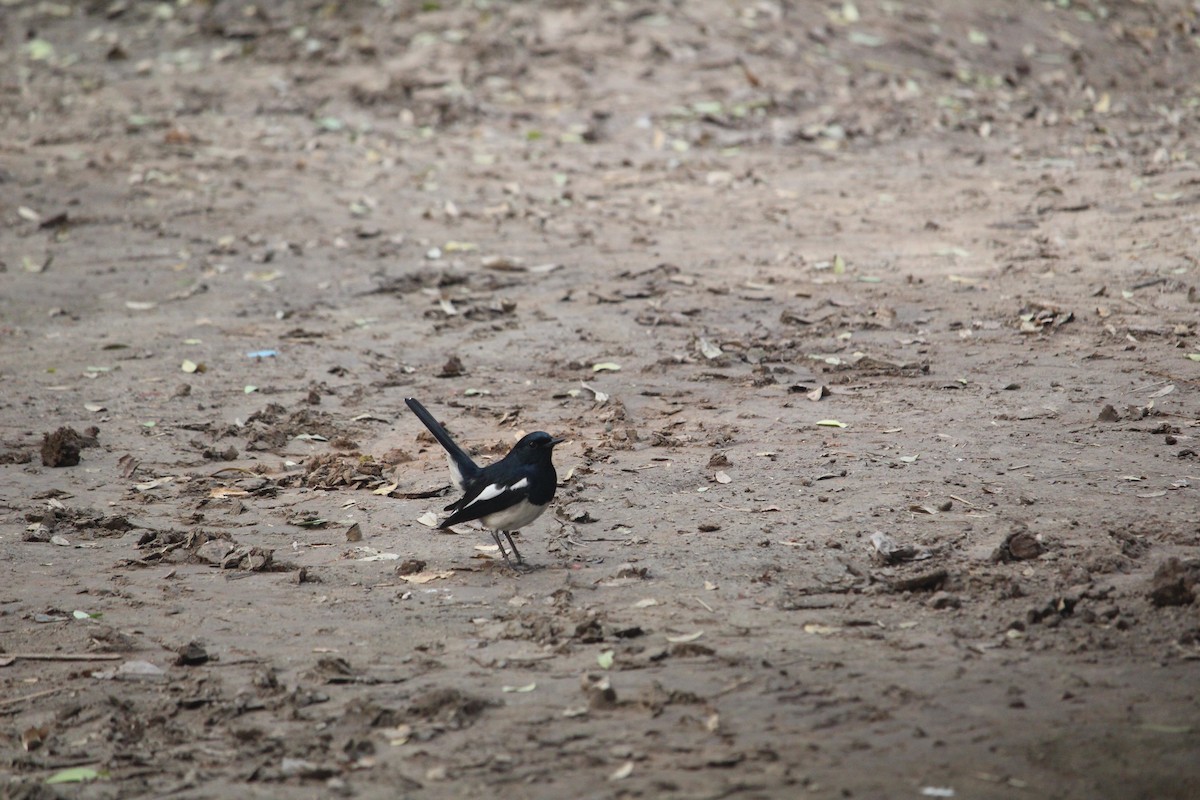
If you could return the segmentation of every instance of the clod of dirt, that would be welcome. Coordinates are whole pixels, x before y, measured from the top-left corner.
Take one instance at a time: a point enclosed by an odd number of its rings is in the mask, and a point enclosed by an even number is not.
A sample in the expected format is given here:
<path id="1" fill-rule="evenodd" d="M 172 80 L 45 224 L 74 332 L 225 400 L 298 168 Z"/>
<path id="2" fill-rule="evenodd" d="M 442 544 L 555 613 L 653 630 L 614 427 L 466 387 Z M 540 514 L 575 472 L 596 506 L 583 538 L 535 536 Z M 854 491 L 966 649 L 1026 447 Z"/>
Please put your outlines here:
<path id="1" fill-rule="evenodd" d="M 712 455 L 708 463 L 708 467 L 712 469 L 731 466 L 732 463 L 725 452 L 717 452 Z"/>
<path id="2" fill-rule="evenodd" d="M 618 704 L 617 694 L 611 685 L 608 675 L 584 674 L 581 679 L 581 689 L 587 698 L 589 708 L 593 710 L 606 710 L 615 708 Z"/>
<path id="3" fill-rule="evenodd" d="M 418 559 L 409 559 L 402 562 L 396 569 L 396 573 L 401 576 L 406 575 L 416 574 L 424 571 L 427 565 L 426 561 Z"/>
<path id="4" fill-rule="evenodd" d="M 316 667 L 309 673 L 310 677 L 328 684 L 342 684 L 347 683 L 370 682 L 362 673 L 351 665 L 345 658 L 334 656 L 325 656 L 318 660 Z"/>
<path id="5" fill-rule="evenodd" d="M 194 550 L 194 556 L 201 561 L 211 564 L 221 564 L 224 560 L 237 546 L 231 541 L 227 540 L 214 539 L 205 542 Z"/>
<path id="6" fill-rule="evenodd" d="M 944 568 L 920 574 L 909 578 L 897 579 L 891 583 L 891 589 L 895 592 L 907 592 L 932 591 L 944 584 L 948 577 L 948 572 Z"/>
<path id="7" fill-rule="evenodd" d="M 295 571 L 291 580 L 298 585 L 306 583 L 319 583 L 323 581 L 319 576 L 311 574 L 306 567 L 301 567 Z"/>
<path id="8" fill-rule="evenodd" d="M 392 466 L 413 461 L 414 457 L 406 451 L 397 448 L 389 450 L 379 457 L 380 463 L 388 466 Z"/>
<path id="9" fill-rule="evenodd" d="M 177 666 L 196 666 L 204 664 L 208 662 L 210 657 L 205 647 L 200 643 L 196 641 L 192 641 L 176 650 L 178 654 L 174 662 Z"/>
<path id="10" fill-rule="evenodd" d="M 1116 422 L 1120 420 L 1120 416 L 1119 413 L 1112 404 L 1106 404 L 1099 413 L 1098 420 L 1102 422 Z"/>
<path id="11" fill-rule="evenodd" d="M 80 461 L 81 435 L 71 427 L 61 427 L 52 433 L 44 434 L 43 442 L 41 448 L 41 456 L 43 465 L 51 468 L 66 467 L 78 465 Z"/>
<path id="12" fill-rule="evenodd" d="M 313 780 L 328 780 L 338 774 L 338 769 L 332 766 L 314 763 L 304 759 L 285 757 L 280 761 L 279 775 L 284 778 L 297 778 Z"/>
<path id="13" fill-rule="evenodd" d="M 1172 557 L 1158 567 L 1153 577 L 1148 595 L 1153 604 L 1160 607 L 1191 605 L 1196 599 L 1196 587 L 1200 582 L 1200 560 L 1182 561 L 1178 558 Z"/>
<path id="14" fill-rule="evenodd" d="M 137 527 L 124 516 L 117 514 L 104 514 L 96 509 L 64 507 L 60 505 L 56 508 L 50 508 L 27 513 L 25 518 L 32 523 L 40 523 L 49 531 L 59 531 L 69 525 L 77 532 L 86 533 L 92 536 L 119 536 Z"/>
<path id="15" fill-rule="evenodd" d="M 929 598 L 928 605 L 933 608 L 938 610 L 949 609 L 956 609 L 961 608 L 962 604 L 961 598 L 957 596 L 944 591 L 938 591 Z"/>
<path id="16" fill-rule="evenodd" d="M 52 535 L 52 529 L 42 522 L 36 522 L 26 527 L 22 535 L 22 541 L 33 542 L 49 542 Z"/>
<path id="17" fill-rule="evenodd" d="M 659 681 L 653 680 L 638 696 L 636 702 L 650 711 L 652 716 L 658 716 L 668 705 L 698 705 L 706 702 L 702 697 L 692 692 L 675 689 L 668 691 Z"/>
<path id="18" fill-rule="evenodd" d="M 870 538 L 874 558 L 884 564 L 897 564 L 910 561 L 924 560 L 933 557 L 933 552 L 931 550 L 913 545 L 900 545 L 882 531 L 874 531 Z"/>
<path id="19" fill-rule="evenodd" d="M 221 564 L 223 568 L 234 568 L 249 571 L 263 571 L 273 567 L 273 550 L 255 547 L 241 547 Z"/>
<path id="20" fill-rule="evenodd" d="M 282 448 L 296 436 L 321 437 L 327 440 L 342 438 L 343 434 L 333 417 L 327 413 L 303 408 L 287 415 L 289 409 L 277 403 L 271 403 L 251 415 L 246 419 L 247 442 L 246 449 L 250 451 L 268 451 Z"/>
<path id="21" fill-rule="evenodd" d="M 219 450 L 215 448 L 204 448 L 201 455 L 207 460 L 214 461 L 232 461 L 237 460 L 239 453 L 235 446 L 231 445 L 223 450 Z"/>
<path id="22" fill-rule="evenodd" d="M 669 653 L 671 657 L 679 658 L 698 657 L 706 657 L 715 655 L 716 651 L 712 648 L 708 646 L 693 642 L 687 642 L 685 643 L 678 643 L 671 646 Z"/>
<path id="23" fill-rule="evenodd" d="M 469 695 L 453 688 L 443 688 L 431 690 L 415 698 L 408 708 L 410 714 L 427 720 L 440 723 L 451 729 L 462 729 L 474 724 L 487 708 L 499 705 L 494 701 Z"/>
<path id="24" fill-rule="evenodd" d="M 1040 623 L 1052 627 L 1060 623 L 1062 619 L 1073 615 L 1078 604 L 1084 599 L 1085 591 L 1080 589 L 1075 589 L 1067 592 L 1060 596 L 1051 599 L 1041 606 L 1029 609 L 1026 614 L 1026 622 L 1031 625 Z"/>
<path id="25" fill-rule="evenodd" d="M 383 484 L 383 465 L 368 457 L 349 459 L 326 453 L 316 456 L 307 463 L 303 480 L 303 485 L 309 488 L 328 490 L 345 486 L 359 489 L 376 487 Z"/>
<path id="26" fill-rule="evenodd" d="M 785 587 L 775 602 L 775 606 L 778 610 L 785 611 L 808 610 L 834 608 L 839 604 L 836 596 L 829 594 L 812 594 L 810 590 L 798 587 Z"/>
<path id="27" fill-rule="evenodd" d="M 465 368 L 463 363 L 457 355 L 451 355 L 444 364 L 436 377 L 443 378 L 448 378 L 459 377 L 465 373 Z"/>
<path id="28" fill-rule="evenodd" d="M 1022 526 L 1010 533 L 992 555 L 991 561 L 1001 563 L 1007 563 L 1014 561 L 1030 560 L 1036 558 L 1045 552 L 1045 548 L 1036 536 Z"/>
<path id="29" fill-rule="evenodd" d="M 250 546 L 239 545 L 230 539 L 218 538 L 211 538 L 196 544 L 200 537 L 196 535 L 187 546 L 196 560 L 226 569 L 236 569 L 255 572 L 273 569 L 273 550 Z"/>

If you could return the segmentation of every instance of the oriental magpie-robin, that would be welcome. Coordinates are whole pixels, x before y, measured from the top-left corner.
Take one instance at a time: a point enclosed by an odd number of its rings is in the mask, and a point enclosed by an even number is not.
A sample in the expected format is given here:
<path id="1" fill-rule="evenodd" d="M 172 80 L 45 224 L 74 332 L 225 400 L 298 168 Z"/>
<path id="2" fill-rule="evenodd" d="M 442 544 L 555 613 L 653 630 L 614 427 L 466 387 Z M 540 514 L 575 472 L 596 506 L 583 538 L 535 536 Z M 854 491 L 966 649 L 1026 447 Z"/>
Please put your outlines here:
<path id="1" fill-rule="evenodd" d="M 481 467 L 456 443 L 423 405 L 412 397 L 404 401 L 447 452 L 451 474 L 455 487 L 463 492 L 463 496 L 444 509 L 453 513 L 437 526 L 444 529 L 463 522 L 478 520 L 490 531 L 506 562 L 512 563 L 498 534 L 503 532 L 519 565 L 524 563 L 510 534 L 535 521 L 545 510 L 555 495 L 557 476 L 551 459 L 554 446 L 564 441 L 541 431 L 526 434 L 499 462 Z"/>

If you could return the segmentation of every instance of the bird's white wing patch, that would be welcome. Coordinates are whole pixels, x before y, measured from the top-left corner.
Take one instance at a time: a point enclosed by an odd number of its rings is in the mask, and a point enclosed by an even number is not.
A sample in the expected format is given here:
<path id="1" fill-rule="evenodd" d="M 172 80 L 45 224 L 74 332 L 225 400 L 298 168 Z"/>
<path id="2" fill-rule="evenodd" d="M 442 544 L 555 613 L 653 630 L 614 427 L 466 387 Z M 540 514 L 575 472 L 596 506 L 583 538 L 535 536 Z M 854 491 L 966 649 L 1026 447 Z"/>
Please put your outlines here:
<path id="1" fill-rule="evenodd" d="M 498 484 L 491 484 L 486 487 L 474 498 L 464 508 L 474 504 L 492 499 L 502 494 L 506 488 Z"/>
<path id="2" fill-rule="evenodd" d="M 523 477 L 511 486 L 505 486 L 498 484 L 491 484 L 486 487 L 463 508 L 469 507 L 475 503 L 487 501 L 499 496 L 507 492 L 520 490 L 528 486 L 529 482 L 527 478 Z"/>

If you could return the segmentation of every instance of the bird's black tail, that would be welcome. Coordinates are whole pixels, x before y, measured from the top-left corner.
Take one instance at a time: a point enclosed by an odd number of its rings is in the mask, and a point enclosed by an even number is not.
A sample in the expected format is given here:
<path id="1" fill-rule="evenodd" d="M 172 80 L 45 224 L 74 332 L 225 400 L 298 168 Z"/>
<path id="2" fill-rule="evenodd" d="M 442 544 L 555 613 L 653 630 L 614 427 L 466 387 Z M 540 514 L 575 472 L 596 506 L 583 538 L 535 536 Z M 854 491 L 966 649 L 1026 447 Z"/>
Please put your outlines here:
<path id="1" fill-rule="evenodd" d="M 457 471 L 455 483 L 461 483 L 473 477 L 480 471 L 479 467 L 463 449 L 453 440 L 445 429 L 420 402 L 413 398 L 406 398 L 405 403 L 443 447 L 447 452 Z"/>

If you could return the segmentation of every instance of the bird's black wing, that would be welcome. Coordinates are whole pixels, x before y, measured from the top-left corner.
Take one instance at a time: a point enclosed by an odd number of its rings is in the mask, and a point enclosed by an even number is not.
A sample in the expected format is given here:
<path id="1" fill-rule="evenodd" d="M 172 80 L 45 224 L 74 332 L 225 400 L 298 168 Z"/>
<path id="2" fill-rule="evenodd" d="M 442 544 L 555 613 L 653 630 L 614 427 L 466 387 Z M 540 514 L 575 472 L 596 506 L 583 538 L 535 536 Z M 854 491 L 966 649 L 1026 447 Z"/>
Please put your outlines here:
<path id="1" fill-rule="evenodd" d="M 525 470 L 489 480 L 486 469 L 483 474 L 474 484 L 469 484 L 463 497 L 445 508 L 454 512 L 438 526 L 445 529 L 454 525 L 488 516 L 517 505 L 529 498 L 531 480 Z"/>
<path id="2" fill-rule="evenodd" d="M 406 404 L 447 452 L 457 470 L 459 479 L 455 482 L 466 485 L 479 474 L 480 468 L 462 448 L 453 440 L 445 429 L 420 402 L 413 398 L 406 398 Z"/>

